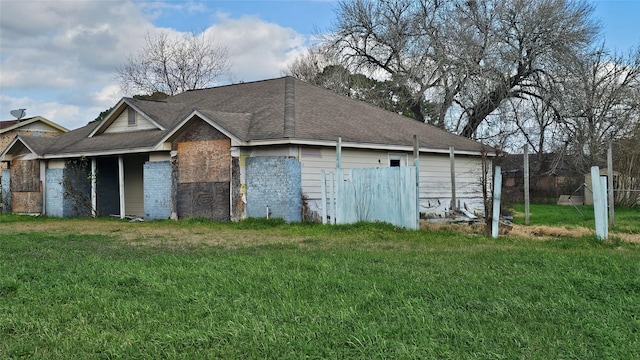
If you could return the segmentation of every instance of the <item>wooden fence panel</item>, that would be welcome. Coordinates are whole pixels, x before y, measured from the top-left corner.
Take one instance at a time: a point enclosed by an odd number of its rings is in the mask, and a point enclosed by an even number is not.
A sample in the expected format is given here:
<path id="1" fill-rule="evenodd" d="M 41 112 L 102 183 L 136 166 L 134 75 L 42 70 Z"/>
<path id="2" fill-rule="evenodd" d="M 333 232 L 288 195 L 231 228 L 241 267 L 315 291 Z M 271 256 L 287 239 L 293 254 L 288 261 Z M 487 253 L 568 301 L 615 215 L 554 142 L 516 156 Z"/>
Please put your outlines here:
<path id="1" fill-rule="evenodd" d="M 372 168 L 361 168 L 346 170 L 349 176 L 345 176 L 345 169 L 336 169 L 335 199 L 336 209 L 335 219 L 338 224 L 354 223 L 361 221 L 374 222 L 379 221 L 410 229 L 417 229 L 419 222 L 419 211 L 417 207 L 418 189 L 416 185 L 416 166 L 406 167 Z"/>

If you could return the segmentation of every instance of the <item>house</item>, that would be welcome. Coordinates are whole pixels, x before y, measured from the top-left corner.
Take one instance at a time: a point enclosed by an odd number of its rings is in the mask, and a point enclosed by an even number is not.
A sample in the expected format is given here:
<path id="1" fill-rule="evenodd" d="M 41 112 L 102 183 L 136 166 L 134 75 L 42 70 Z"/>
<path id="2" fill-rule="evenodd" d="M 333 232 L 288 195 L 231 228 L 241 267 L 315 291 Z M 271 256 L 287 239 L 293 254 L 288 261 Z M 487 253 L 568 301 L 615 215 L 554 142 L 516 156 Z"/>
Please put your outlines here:
<path id="1" fill-rule="evenodd" d="M 271 216 L 283 218 L 288 221 L 301 221 L 303 209 L 317 215 L 321 206 L 320 184 L 321 170 L 333 170 L 336 165 L 336 141 L 342 139 L 342 168 L 404 166 L 413 164 L 413 138 L 416 134 L 419 142 L 420 184 L 420 201 L 425 212 L 442 210 L 451 198 L 450 147 L 455 151 L 456 188 L 458 201 L 469 210 L 481 210 L 483 205 L 480 179 L 485 149 L 481 144 L 434 127 L 331 92 L 290 77 L 272 79 L 189 91 L 159 101 L 122 98 L 103 120 L 52 138 L 16 137 L 0 155 L 0 160 L 11 164 L 3 173 L 11 179 L 12 212 L 62 216 L 101 215 L 135 216 L 150 220 L 155 219 L 202 217 L 217 220 L 237 220 L 246 217 L 265 217 L 267 207 Z"/>
<path id="2" fill-rule="evenodd" d="M 0 149 L 5 149 L 8 145 L 17 135 L 30 136 L 56 136 L 70 131 L 64 127 L 52 122 L 41 116 L 34 116 L 34 117 L 12 120 L 0 121 Z M 6 168 L 6 163 L 0 163 L 0 169 Z"/>
<path id="3" fill-rule="evenodd" d="M 581 187 L 583 176 L 574 165 L 574 159 L 557 153 L 545 153 L 541 154 L 528 154 L 530 185 L 530 195 L 531 201 L 541 203 L 555 203 L 561 195 L 574 195 L 574 197 L 583 195 Z M 501 166 L 503 178 L 502 201 L 508 203 L 524 202 L 524 154 L 508 154 L 494 159 L 495 165 Z M 578 189 L 580 193 L 573 193 Z"/>
<path id="4" fill-rule="evenodd" d="M 68 129 L 40 116 L 16 119 L 12 120 L 0 121 L 0 149 L 4 149 L 19 135 L 24 136 L 45 137 L 56 136 L 69 131 Z M 2 171 L 7 168 L 7 163 L 0 162 L 0 189 L 6 188 L 5 192 L 9 192 L 8 185 L 9 187 L 8 178 L 2 179 Z M 0 191 L 0 213 L 5 206 L 7 199 L 2 197 L 4 191 Z M 21 109 L 24 113 L 24 109 Z"/>

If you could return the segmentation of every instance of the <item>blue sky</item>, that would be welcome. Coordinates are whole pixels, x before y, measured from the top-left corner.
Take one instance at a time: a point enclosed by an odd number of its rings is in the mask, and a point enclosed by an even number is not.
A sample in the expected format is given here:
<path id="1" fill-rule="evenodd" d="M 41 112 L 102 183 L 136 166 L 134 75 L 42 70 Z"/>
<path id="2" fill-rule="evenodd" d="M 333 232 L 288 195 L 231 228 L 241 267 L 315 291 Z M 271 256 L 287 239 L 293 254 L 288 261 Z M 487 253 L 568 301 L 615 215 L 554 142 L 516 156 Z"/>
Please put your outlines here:
<path id="1" fill-rule="evenodd" d="M 0 0 L 0 120 L 11 120 L 10 109 L 27 108 L 27 116 L 40 115 L 71 129 L 83 126 L 124 96 L 114 78 L 114 69 L 144 44 L 144 33 L 164 31 L 176 36 L 186 32 L 205 32 L 214 36 L 215 40 L 229 49 L 232 75 L 225 82 L 252 81 L 280 76 L 287 63 L 303 52 L 312 37 L 319 32 L 327 31 L 334 19 L 335 0 L 237 1 L 90 1 L 72 0 L 66 1 Z M 626 52 L 630 47 L 640 45 L 640 0 L 593 0 L 595 11 L 594 16 L 600 20 L 607 47 Z"/>

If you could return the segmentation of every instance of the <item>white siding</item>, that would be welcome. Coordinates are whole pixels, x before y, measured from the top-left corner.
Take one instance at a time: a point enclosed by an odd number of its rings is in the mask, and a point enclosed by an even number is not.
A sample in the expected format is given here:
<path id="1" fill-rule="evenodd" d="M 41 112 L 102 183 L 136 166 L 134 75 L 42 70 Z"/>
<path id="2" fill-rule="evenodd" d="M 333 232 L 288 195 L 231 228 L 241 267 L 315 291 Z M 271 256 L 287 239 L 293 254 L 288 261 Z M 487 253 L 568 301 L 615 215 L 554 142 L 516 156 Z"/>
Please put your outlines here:
<path id="1" fill-rule="evenodd" d="M 251 157 L 266 156 L 289 156 L 298 157 L 298 146 L 273 146 L 275 147 L 256 148 L 252 149 L 249 156 Z"/>
<path id="2" fill-rule="evenodd" d="M 43 132 L 60 132 L 59 130 L 55 129 L 44 123 L 38 121 L 27 125 L 25 125 L 15 130 L 22 131 Z"/>
<path id="3" fill-rule="evenodd" d="M 158 152 L 150 153 L 149 156 L 149 161 L 152 162 L 170 161 L 171 157 L 170 158 L 170 153 L 171 152 L 168 151 L 164 152 Z"/>
<path id="4" fill-rule="evenodd" d="M 448 153 L 441 155 L 420 155 L 420 192 L 422 211 L 441 214 L 449 208 L 452 195 L 450 161 Z M 456 198 L 459 202 L 461 207 L 465 207 L 471 211 L 481 212 L 483 207 L 481 180 L 482 170 L 482 159 L 478 157 L 456 155 L 455 162 Z"/>
<path id="5" fill-rule="evenodd" d="M 47 164 L 47 167 L 50 169 L 62 169 L 66 168 L 66 164 L 64 160 L 49 160 Z"/>
<path id="6" fill-rule="evenodd" d="M 302 165 L 301 174 L 302 192 L 307 198 L 307 204 L 311 209 L 319 213 L 321 196 L 321 171 L 325 170 L 328 180 L 329 173 L 335 172 L 336 158 L 336 148 L 305 146 L 295 147 L 283 146 L 270 148 L 244 150 L 240 152 L 240 163 L 241 191 L 244 195 L 245 174 L 244 161 L 245 157 L 260 156 L 296 156 Z M 442 214 L 449 208 L 451 197 L 450 159 L 448 154 L 420 154 L 420 186 L 421 212 Z M 471 211 L 481 212 L 483 208 L 481 181 L 482 159 L 478 157 L 457 155 L 455 159 L 456 185 L 456 197 L 462 206 Z M 406 165 L 413 165 L 413 153 L 409 152 L 357 149 L 346 149 L 342 148 L 342 168 L 347 170 L 355 168 L 376 167 L 389 167 L 389 158 L 406 157 Z"/>
<path id="7" fill-rule="evenodd" d="M 148 130 L 157 128 L 154 124 L 150 122 L 140 114 L 136 112 L 135 116 L 136 120 L 136 125 L 131 127 L 128 123 L 128 109 L 127 107 L 116 119 L 104 132 L 107 133 L 111 133 L 128 132 L 142 130 Z"/>
<path id="8" fill-rule="evenodd" d="M 335 148 L 320 148 L 302 147 L 300 151 L 300 160 L 302 164 L 302 191 L 311 199 L 317 200 L 321 198 L 320 175 L 323 168 L 327 174 L 335 171 L 336 161 L 336 153 Z M 384 151 L 361 150 L 349 149 L 342 149 L 342 168 L 347 169 L 353 168 L 376 167 L 388 167 L 388 152 Z"/>
<path id="9" fill-rule="evenodd" d="M 423 212 L 431 212 L 442 213 L 449 203 L 451 198 L 450 158 L 448 154 L 420 154 L 420 195 Z M 317 209 L 321 195 L 320 172 L 324 169 L 327 174 L 335 171 L 336 157 L 335 148 L 301 147 L 299 159 L 302 163 L 302 190 L 309 200 L 309 206 L 313 209 Z M 482 160 L 478 157 L 465 156 L 457 155 L 455 159 L 456 185 L 456 197 L 460 202 L 461 206 L 466 206 L 471 211 L 481 211 L 483 206 L 482 197 L 482 191 L 480 183 L 482 167 Z M 389 167 L 389 155 L 395 156 L 404 154 L 396 151 L 383 151 L 348 149 L 342 148 L 342 169 L 369 167 Z M 407 151 L 407 165 L 413 165 L 413 154 Z"/>

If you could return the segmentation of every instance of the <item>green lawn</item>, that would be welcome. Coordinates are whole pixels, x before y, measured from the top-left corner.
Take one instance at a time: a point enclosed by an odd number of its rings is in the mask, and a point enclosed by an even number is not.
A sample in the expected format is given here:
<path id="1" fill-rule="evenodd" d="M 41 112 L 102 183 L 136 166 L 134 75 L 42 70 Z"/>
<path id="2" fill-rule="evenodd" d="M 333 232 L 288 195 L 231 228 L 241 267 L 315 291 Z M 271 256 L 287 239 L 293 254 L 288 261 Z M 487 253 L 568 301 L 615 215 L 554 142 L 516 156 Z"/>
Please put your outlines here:
<path id="1" fill-rule="evenodd" d="M 594 211 L 592 205 L 570 206 L 544 205 L 533 204 L 530 207 L 530 225 L 568 226 L 569 227 L 580 226 L 595 229 Z M 616 232 L 640 234 L 640 206 L 633 208 L 614 208 L 615 212 L 614 217 L 615 225 L 610 230 Z M 524 224 L 524 205 L 517 205 L 512 208 L 518 213 L 513 222 L 519 224 Z"/>
<path id="2" fill-rule="evenodd" d="M 370 359 L 635 359 L 640 358 L 640 248 L 637 244 L 601 242 L 591 237 L 543 241 L 503 237 L 497 240 L 449 232 L 403 231 L 382 224 L 328 227 L 312 224 L 285 225 L 276 221 L 223 224 L 198 221 L 129 224 L 107 219 L 81 220 L 27 219 L 0 215 L 0 358 L 61 359 L 76 358 L 123 359 L 198 358 L 262 359 L 341 358 Z M 193 235 L 205 240 L 184 242 Z"/>

